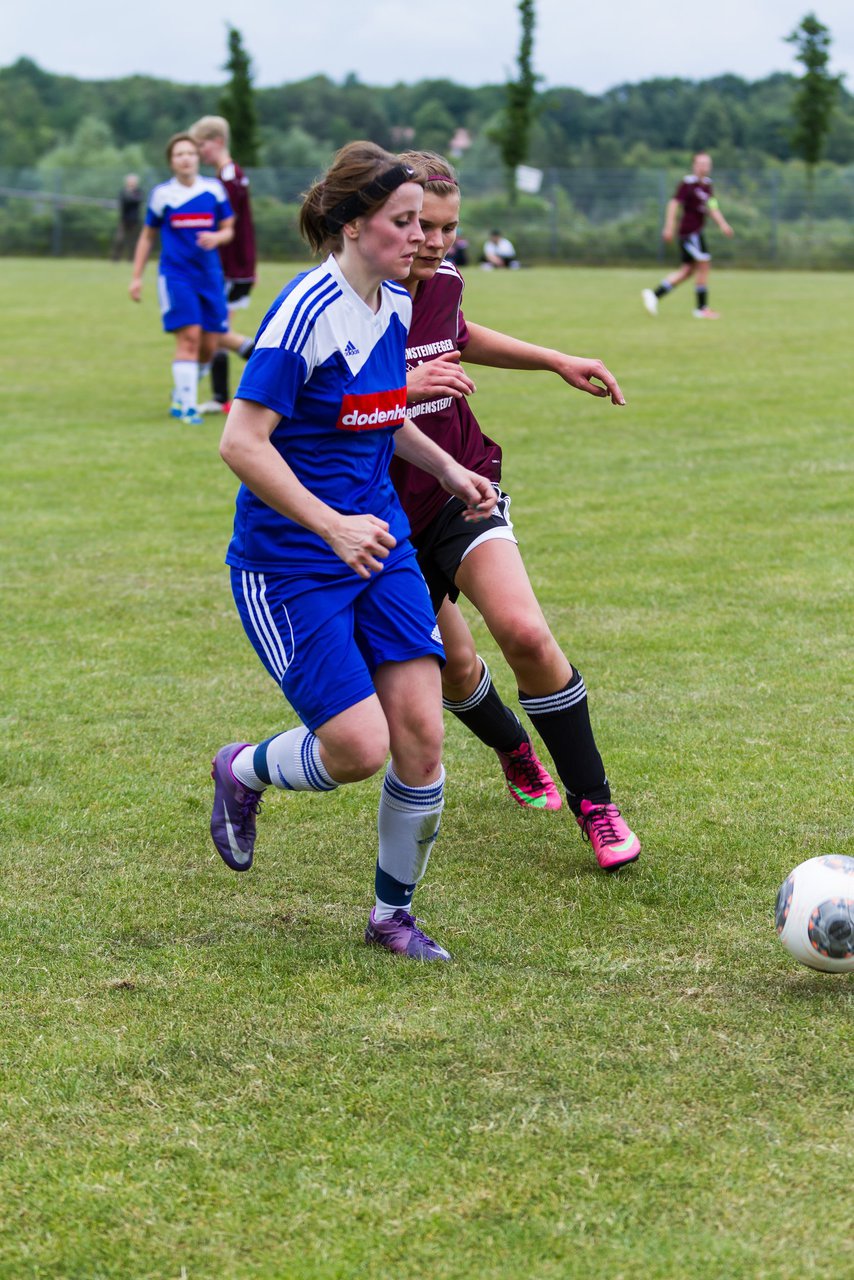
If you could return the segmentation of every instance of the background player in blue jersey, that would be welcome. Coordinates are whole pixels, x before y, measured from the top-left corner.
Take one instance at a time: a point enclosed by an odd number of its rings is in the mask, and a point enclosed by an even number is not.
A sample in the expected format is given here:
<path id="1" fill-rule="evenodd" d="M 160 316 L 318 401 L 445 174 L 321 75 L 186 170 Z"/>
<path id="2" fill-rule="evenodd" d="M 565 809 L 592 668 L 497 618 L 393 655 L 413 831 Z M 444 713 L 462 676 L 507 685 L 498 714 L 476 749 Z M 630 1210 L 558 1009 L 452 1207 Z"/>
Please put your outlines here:
<path id="1" fill-rule="evenodd" d="M 186 423 L 198 424 L 204 421 L 198 411 L 199 362 L 209 363 L 221 336 L 229 327 L 223 274 L 217 249 L 233 237 L 234 215 L 221 182 L 199 176 L 199 150 L 188 133 L 178 133 L 170 139 L 165 152 L 173 173 L 172 179 L 155 187 L 149 198 L 146 219 L 137 244 L 129 292 L 133 301 L 141 301 L 143 272 L 159 232 L 161 245 L 158 279 L 158 293 L 164 331 L 175 334 L 172 415 Z"/>
<path id="2" fill-rule="evenodd" d="M 418 217 L 423 194 L 412 170 L 370 142 L 343 147 L 326 175 L 307 193 L 300 216 L 301 233 L 315 251 L 331 250 L 322 265 L 291 280 L 266 314 L 227 420 L 220 451 L 242 482 L 228 554 L 234 597 L 246 631 L 261 660 L 304 724 L 255 744 L 235 742 L 220 749 L 212 763 L 215 791 L 210 834 L 226 864 L 239 872 L 251 865 L 261 793 L 269 784 L 285 790 L 327 791 L 374 775 L 391 751 L 380 798 L 374 903 L 365 940 L 422 960 L 447 960 L 449 954 L 419 929 L 409 910 L 416 885 L 425 871 L 443 809 L 442 726 L 440 663 L 444 656 L 427 590 L 408 537 L 409 527 L 388 474 L 394 452 L 435 475 L 445 490 L 461 499 L 469 519 L 487 518 L 496 501 L 489 481 L 465 469 L 406 420 L 405 346 L 412 301 L 397 281 L 407 277 L 422 235 Z"/>

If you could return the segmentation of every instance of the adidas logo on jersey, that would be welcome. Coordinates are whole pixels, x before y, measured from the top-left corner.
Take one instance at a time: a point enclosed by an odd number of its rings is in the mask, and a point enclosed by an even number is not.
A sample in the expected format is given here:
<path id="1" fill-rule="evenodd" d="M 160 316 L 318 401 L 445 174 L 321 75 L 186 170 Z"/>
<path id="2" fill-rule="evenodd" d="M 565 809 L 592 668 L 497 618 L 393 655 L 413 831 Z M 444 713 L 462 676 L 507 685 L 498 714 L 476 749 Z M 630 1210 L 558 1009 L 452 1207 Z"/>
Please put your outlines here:
<path id="1" fill-rule="evenodd" d="M 359 350 L 352 342 L 348 340 L 344 352 L 345 356 L 350 357 L 360 354 Z"/>
<path id="2" fill-rule="evenodd" d="M 402 424 L 406 415 L 406 386 L 399 389 L 370 393 L 345 395 L 342 400 L 337 425 L 339 429 L 354 431 L 368 430 L 390 424 Z"/>

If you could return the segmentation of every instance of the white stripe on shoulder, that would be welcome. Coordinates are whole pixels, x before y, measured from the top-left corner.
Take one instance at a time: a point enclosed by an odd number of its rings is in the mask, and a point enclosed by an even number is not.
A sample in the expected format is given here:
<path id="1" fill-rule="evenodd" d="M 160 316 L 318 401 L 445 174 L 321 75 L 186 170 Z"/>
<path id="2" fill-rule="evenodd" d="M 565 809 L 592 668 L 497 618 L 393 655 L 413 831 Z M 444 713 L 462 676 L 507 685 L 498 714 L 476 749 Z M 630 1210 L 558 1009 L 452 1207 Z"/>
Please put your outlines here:
<path id="1" fill-rule="evenodd" d="M 262 348 L 279 347 L 300 352 L 305 344 L 317 319 L 330 304 L 343 296 L 342 290 L 329 271 L 321 267 L 307 274 L 285 297 L 258 340 L 257 346 Z"/>

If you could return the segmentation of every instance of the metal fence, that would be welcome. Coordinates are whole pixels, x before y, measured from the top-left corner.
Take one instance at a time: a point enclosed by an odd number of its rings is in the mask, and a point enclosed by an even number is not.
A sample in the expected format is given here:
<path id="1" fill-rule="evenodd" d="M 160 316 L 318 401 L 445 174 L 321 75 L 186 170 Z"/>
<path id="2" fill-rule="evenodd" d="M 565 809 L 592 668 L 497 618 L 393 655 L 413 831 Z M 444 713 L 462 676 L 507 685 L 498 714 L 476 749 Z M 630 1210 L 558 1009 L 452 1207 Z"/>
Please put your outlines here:
<path id="1" fill-rule="evenodd" d="M 461 169 L 461 182 L 464 193 L 463 231 L 477 255 L 482 239 L 496 226 L 512 239 L 524 261 L 596 264 L 649 263 L 665 256 L 660 235 L 666 204 L 682 175 L 679 171 L 647 168 L 545 170 L 537 193 L 519 193 L 510 203 L 499 172 Z M 710 226 L 716 262 L 747 266 L 854 268 L 854 167 L 819 166 L 811 193 L 801 164 L 723 171 L 713 175 L 721 208 L 737 234 L 727 241 Z M 74 169 L 0 171 L 0 255 L 108 256 L 115 237 L 119 191 L 124 174 Z M 296 216 L 301 194 L 315 177 L 313 171 L 260 169 L 250 171 L 257 236 L 261 257 L 280 260 L 306 257 L 297 232 Z M 165 176 L 154 172 L 141 175 L 146 189 Z"/>

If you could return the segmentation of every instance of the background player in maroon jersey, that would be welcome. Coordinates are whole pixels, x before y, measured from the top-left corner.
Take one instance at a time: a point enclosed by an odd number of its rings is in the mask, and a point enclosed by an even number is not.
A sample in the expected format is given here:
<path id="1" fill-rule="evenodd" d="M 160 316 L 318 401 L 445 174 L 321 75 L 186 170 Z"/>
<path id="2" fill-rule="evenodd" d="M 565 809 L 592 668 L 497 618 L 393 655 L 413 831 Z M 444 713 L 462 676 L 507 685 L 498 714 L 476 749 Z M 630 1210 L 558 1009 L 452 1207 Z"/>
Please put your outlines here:
<path id="1" fill-rule="evenodd" d="M 407 153 L 401 159 L 422 171 L 426 189 L 420 219 L 425 238 L 418 248 L 406 286 L 413 299 L 413 317 L 407 342 L 407 411 L 416 425 L 471 471 L 489 478 L 499 495 L 498 506 L 486 522 L 476 527 L 462 519 L 463 505 L 442 492 L 429 477 L 397 459 L 391 473 L 412 528 L 412 539 L 436 609 L 448 663 L 443 671 L 444 705 L 499 755 L 512 798 L 525 807 L 557 809 L 562 803 L 555 785 L 535 755 L 527 732 L 498 694 L 455 600 L 461 590 L 480 612 L 517 679 L 520 702 L 549 749 L 573 812 L 604 870 L 613 870 L 639 857 L 640 843 L 612 802 L 607 776 L 591 730 L 585 685 L 554 639 L 527 576 L 508 514 L 509 498 L 499 490 L 501 449 L 482 433 L 466 399 L 476 388 L 459 360 L 511 369 L 549 370 L 559 374 L 569 385 L 619 405 L 625 402 L 616 380 L 600 360 L 577 357 L 531 344 L 465 320 L 461 308 L 463 279 L 445 256 L 454 241 L 460 208 L 460 194 L 450 165 L 433 153 Z"/>
<path id="2" fill-rule="evenodd" d="M 693 317 L 703 319 L 718 319 L 719 314 L 708 307 L 708 280 L 711 258 L 702 232 L 707 212 L 726 236 L 731 237 L 734 231 L 719 210 L 710 177 L 713 162 L 707 153 L 698 153 L 693 157 L 691 174 L 685 176 L 667 206 L 662 237 L 668 243 L 673 240 L 677 213 L 681 206 L 682 212 L 678 231 L 683 265 L 665 278 L 655 290 L 644 289 L 641 296 L 649 314 L 656 315 L 658 310 L 658 300 L 693 275 L 695 279 L 696 299 Z"/>
<path id="3" fill-rule="evenodd" d="M 249 180 L 230 154 L 230 126 L 223 116 L 204 116 L 189 131 L 198 145 L 202 162 L 216 168 L 218 177 L 226 189 L 235 217 L 234 237 L 232 241 L 221 249 L 220 254 L 225 279 L 230 328 L 228 333 L 222 336 L 220 346 L 211 363 L 211 381 L 213 400 L 201 406 L 204 412 L 227 411 L 230 401 L 228 363 L 228 351 L 234 351 L 246 360 L 253 350 L 253 340 L 233 330 L 235 312 L 246 307 L 256 278 L 256 246 L 249 191 Z"/>

